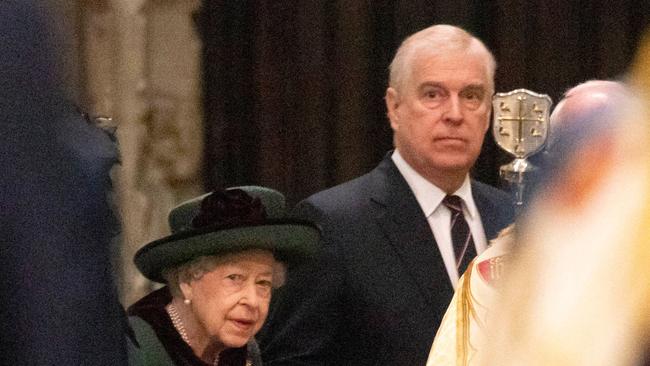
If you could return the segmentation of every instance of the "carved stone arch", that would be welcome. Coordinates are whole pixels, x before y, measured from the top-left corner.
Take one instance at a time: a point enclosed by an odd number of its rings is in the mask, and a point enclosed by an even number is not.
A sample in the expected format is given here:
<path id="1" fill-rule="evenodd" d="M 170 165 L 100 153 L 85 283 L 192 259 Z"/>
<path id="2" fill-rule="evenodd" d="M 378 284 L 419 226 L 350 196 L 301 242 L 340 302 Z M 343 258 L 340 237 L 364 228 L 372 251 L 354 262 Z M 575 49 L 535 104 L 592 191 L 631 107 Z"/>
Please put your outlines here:
<path id="1" fill-rule="evenodd" d="M 79 59 L 85 104 L 90 113 L 111 116 L 116 122 L 122 162 L 114 175 L 122 226 L 117 266 L 121 300 L 125 307 L 151 290 L 154 286 L 138 273 L 132 262 L 134 253 L 143 245 L 169 233 L 166 217 L 170 209 L 181 201 L 202 193 L 201 168 L 203 140 L 200 65 L 201 44 L 193 22 L 193 12 L 201 5 L 199 0 L 79 0 Z"/>
<path id="2" fill-rule="evenodd" d="M 200 0 L 78 0 L 76 4 L 78 13 L 78 51 L 83 99 L 88 112 L 112 117 L 116 123 L 121 156 L 121 164 L 114 175 L 122 227 L 117 267 L 121 301 L 126 307 L 151 290 L 154 286 L 142 277 L 133 264 L 133 255 L 143 244 L 169 234 L 166 217 L 170 209 L 181 201 L 202 193 L 201 168 L 203 137 L 201 99 L 200 41 L 192 20 L 192 14 L 200 5 Z"/>
<path id="3" fill-rule="evenodd" d="M 198 8 L 201 4 L 201 0 L 143 0 L 141 5 L 139 9 L 140 12 L 146 13 L 152 10 L 158 9 L 163 6 L 171 6 L 184 8 L 190 10 L 194 10 Z"/>
<path id="4" fill-rule="evenodd" d="M 82 8 L 89 11 L 102 12 L 110 12 L 114 10 L 113 1 L 111 0 L 79 0 L 79 3 Z"/>
<path id="5" fill-rule="evenodd" d="M 115 82 L 114 78 L 117 60 L 114 51 L 118 45 L 119 41 L 115 32 L 117 14 L 113 2 L 109 0 L 100 0 L 94 1 L 86 0 L 80 2 L 81 6 L 80 33 L 80 57 L 82 86 L 84 84 L 84 104 L 91 114 L 98 115 L 112 116 L 115 112 L 114 100 Z"/>

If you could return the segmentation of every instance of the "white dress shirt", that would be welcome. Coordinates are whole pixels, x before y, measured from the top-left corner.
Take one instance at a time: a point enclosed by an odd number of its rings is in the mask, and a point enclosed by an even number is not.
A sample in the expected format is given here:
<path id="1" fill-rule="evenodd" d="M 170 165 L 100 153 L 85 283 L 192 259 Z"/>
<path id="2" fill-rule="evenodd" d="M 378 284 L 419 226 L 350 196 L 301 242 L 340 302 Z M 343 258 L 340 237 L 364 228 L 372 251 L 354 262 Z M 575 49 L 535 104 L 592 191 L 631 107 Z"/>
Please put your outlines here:
<path id="1" fill-rule="evenodd" d="M 456 267 L 454 250 L 451 238 L 451 211 L 441 203 L 447 194 L 420 175 L 406 162 L 396 149 L 391 158 L 413 192 L 430 226 L 443 260 L 452 285 L 455 289 L 460 275 Z M 452 194 L 459 196 L 463 203 L 463 213 L 471 231 L 475 247 L 478 254 L 482 253 L 487 248 L 487 240 L 480 216 L 472 196 L 470 180 L 468 175 L 459 189 Z"/>

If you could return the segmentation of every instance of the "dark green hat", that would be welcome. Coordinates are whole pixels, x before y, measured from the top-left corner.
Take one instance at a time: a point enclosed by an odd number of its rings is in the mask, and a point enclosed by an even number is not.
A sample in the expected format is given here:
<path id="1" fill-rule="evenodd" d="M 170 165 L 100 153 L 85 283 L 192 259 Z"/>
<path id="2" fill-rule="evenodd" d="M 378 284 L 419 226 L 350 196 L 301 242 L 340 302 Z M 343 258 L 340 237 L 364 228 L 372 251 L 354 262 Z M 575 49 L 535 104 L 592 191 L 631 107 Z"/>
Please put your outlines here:
<path id="1" fill-rule="evenodd" d="M 138 250 L 134 258 L 135 265 L 144 276 L 153 281 L 164 283 L 162 275 L 163 270 L 178 266 L 200 256 L 225 254 L 250 249 L 267 249 L 272 251 L 276 259 L 291 265 L 315 256 L 320 238 L 320 232 L 317 226 L 307 221 L 288 218 L 286 212 L 285 197 L 279 192 L 269 188 L 254 186 L 242 186 L 209 193 L 181 203 L 169 213 L 169 222 L 172 234 L 152 242 Z"/>

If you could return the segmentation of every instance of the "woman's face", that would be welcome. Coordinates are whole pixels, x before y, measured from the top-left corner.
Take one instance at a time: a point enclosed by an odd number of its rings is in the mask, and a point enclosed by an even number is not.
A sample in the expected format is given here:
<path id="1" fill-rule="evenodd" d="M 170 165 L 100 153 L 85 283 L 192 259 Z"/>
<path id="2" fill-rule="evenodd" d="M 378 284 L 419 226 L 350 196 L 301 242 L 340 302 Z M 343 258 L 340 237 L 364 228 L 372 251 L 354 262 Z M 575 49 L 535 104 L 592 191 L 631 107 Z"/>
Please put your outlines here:
<path id="1" fill-rule="evenodd" d="M 273 279 L 274 257 L 270 251 L 262 250 L 250 250 L 238 253 L 226 255 L 223 262 L 211 271 L 204 274 L 200 279 L 181 284 L 181 290 L 186 299 L 191 300 L 191 309 L 199 326 L 198 330 L 211 340 L 220 343 L 226 348 L 242 347 L 258 332 L 267 317 L 272 288 Z"/>

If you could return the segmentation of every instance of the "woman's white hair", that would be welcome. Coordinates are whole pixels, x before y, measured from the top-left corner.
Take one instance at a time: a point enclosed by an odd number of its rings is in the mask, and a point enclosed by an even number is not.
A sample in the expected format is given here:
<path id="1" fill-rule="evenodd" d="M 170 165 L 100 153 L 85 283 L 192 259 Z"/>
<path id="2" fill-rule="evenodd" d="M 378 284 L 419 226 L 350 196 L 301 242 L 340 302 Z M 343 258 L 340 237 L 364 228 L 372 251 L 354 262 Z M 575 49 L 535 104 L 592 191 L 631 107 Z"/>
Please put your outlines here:
<path id="1" fill-rule="evenodd" d="M 194 259 L 179 266 L 167 269 L 163 271 L 162 275 L 168 286 L 173 297 L 180 298 L 184 297 L 180 288 L 180 283 L 187 283 L 201 279 L 207 273 L 211 272 L 219 265 L 227 263 L 231 260 L 231 254 L 241 253 L 239 252 L 220 255 L 206 256 L 201 256 Z M 281 287 L 284 284 L 286 275 L 286 267 L 283 263 L 276 260 L 273 269 L 273 288 Z"/>
<path id="2" fill-rule="evenodd" d="M 436 55 L 451 51 L 465 51 L 484 52 L 486 59 L 486 64 L 490 90 L 494 92 L 494 78 L 496 67 L 496 62 L 493 55 L 482 42 L 471 34 L 464 30 L 455 26 L 442 24 L 432 26 L 415 33 L 404 40 L 398 49 L 389 67 L 389 86 L 399 91 L 405 86 L 408 79 L 412 64 L 416 56 L 423 54 L 432 55 Z"/>

